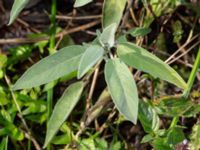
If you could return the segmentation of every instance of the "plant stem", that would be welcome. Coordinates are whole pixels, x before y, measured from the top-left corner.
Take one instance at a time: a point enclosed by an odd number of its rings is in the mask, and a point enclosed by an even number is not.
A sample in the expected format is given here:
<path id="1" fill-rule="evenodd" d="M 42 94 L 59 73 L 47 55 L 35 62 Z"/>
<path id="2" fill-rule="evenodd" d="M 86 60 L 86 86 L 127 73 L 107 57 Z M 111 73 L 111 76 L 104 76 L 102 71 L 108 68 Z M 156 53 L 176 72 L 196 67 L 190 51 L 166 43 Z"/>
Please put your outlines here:
<path id="1" fill-rule="evenodd" d="M 195 62 L 193 66 L 193 68 L 189 77 L 189 79 L 187 83 L 187 87 L 184 91 L 182 95 L 183 98 L 188 98 L 190 92 L 194 82 L 198 69 L 200 65 L 200 49 L 199 47 Z M 171 123 L 170 128 L 176 127 L 174 126 L 176 125 L 178 121 L 178 117 L 174 117 Z"/>
<path id="2" fill-rule="evenodd" d="M 47 106 L 48 104 L 47 108 L 48 108 L 47 112 L 48 116 L 48 121 L 50 117 L 52 112 L 52 107 L 53 93 L 53 88 L 52 88 L 48 90 L 47 93 L 47 104 L 48 102 Z"/>
<path id="3" fill-rule="evenodd" d="M 56 32 L 56 21 L 57 5 L 56 0 L 52 0 L 51 11 L 51 33 L 49 47 L 49 53 L 50 55 L 54 53 L 55 52 L 56 52 L 55 48 L 56 36 L 55 38 Z M 51 88 L 47 91 L 47 117 L 48 115 L 47 123 L 50 118 L 52 112 L 53 104 L 53 87 Z M 47 146 L 47 150 L 51 150 L 51 146 L 50 144 Z M 48 127 L 48 124 L 47 125 Z"/>
<path id="4" fill-rule="evenodd" d="M 31 150 L 31 140 L 28 140 L 28 148 L 26 149 Z"/>
<path id="5" fill-rule="evenodd" d="M 196 57 L 195 64 L 194 62 L 193 68 L 189 77 L 189 79 L 187 83 L 187 87 L 184 91 L 182 96 L 185 98 L 188 98 L 190 92 L 194 82 L 198 69 L 200 65 L 200 47 L 199 49 Z M 174 117 L 170 126 L 170 128 L 174 127 L 177 123 L 178 119 L 177 117 Z"/>
<path id="6" fill-rule="evenodd" d="M 52 112 L 52 108 L 53 96 L 53 88 L 52 88 L 48 90 L 47 93 L 47 122 L 46 126 L 48 126 L 48 121 L 50 118 Z M 51 146 L 50 143 L 47 147 L 47 150 L 51 150 Z"/>
<path id="7" fill-rule="evenodd" d="M 55 47 L 56 40 L 54 39 L 56 39 L 55 34 L 56 36 L 56 20 L 57 6 L 56 0 L 52 0 L 51 9 L 51 24 L 50 29 L 51 33 L 49 45 L 49 53 L 52 54 L 56 52 Z"/>
<path id="8" fill-rule="evenodd" d="M 183 97 L 186 98 L 188 98 L 190 92 L 194 82 L 198 69 L 200 65 L 200 48 L 199 48 L 196 58 L 195 62 L 193 66 L 193 68 L 189 77 L 189 79 L 187 83 L 187 87 L 183 93 Z"/>
<path id="9" fill-rule="evenodd" d="M 55 51 L 54 46 L 55 48 L 55 38 L 56 30 L 55 32 L 56 28 L 56 11 L 57 11 L 56 7 L 57 3 L 56 5 L 56 0 L 52 0 L 51 18 L 51 32 L 52 30 L 50 40 L 49 50 L 50 54 L 54 53 Z M 48 111 L 47 109 L 48 113 L 48 119 L 50 118 L 52 111 L 52 106 L 53 92 L 53 88 L 52 88 L 48 90 L 47 93 L 47 105 Z"/>
<path id="10" fill-rule="evenodd" d="M 173 117 L 173 119 L 171 123 L 169 128 L 171 129 L 171 128 L 175 127 L 178 121 L 178 117 Z"/>
<path id="11" fill-rule="evenodd" d="M 8 150 L 8 136 L 5 137 L 6 139 L 5 149 L 3 150 Z"/>
<path id="12" fill-rule="evenodd" d="M 90 89 L 88 97 L 86 100 L 86 110 L 89 110 L 91 103 L 92 95 L 93 95 L 96 83 L 99 71 L 99 67 L 97 67 L 94 72 L 94 73 L 91 86 Z"/>
<path id="13" fill-rule="evenodd" d="M 56 0 L 52 0 L 51 13 L 51 27 L 50 31 L 51 29 L 51 34 L 50 41 L 49 50 L 50 54 L 53 54 L 55 51 L 55 42 L 56 28 L 56 20 L 57 6 Z"/>
<path id="14" fill-rule="evenodd" d="M 48 121 L 50 118 L 52 111 L 52 109 L 53 105 L 52 107 L 53 99 L 53 88 L 52 88 L 48 90 L 47 93 L 47 117 L 48 115 L 47 120 L 47 127 L 48 125 Z M 47 150 L 50 150 L 51 148 L 50 143 L 47 147 Z"/>

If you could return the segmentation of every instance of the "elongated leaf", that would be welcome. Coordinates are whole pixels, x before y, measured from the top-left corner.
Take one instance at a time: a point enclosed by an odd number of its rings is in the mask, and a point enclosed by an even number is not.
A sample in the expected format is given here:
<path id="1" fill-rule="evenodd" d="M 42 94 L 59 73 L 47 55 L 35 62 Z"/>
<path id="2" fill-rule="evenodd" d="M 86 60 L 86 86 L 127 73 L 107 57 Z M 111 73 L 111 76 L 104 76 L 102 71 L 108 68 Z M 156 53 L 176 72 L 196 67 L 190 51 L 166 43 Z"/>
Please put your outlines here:
<path id="1" fill-rule="evenodd" d="M 81 46 L 70 46 L 62 49 L 56 53 L 43 59 L 42 60 L 35 64 L 25 72 L 22 76 L 15 84 L 13 88 L 13 90 L 24 89 L 35 87 L 44 84 L 48 83 L 70 73 L 71 73 L 77 70 L 78 68 L 79 61 L 83 53 L 85 48 Z"/>
<path id="2" fill-rule="evenodd" d="M 76 0 L 74 6 L 75 7 L 80 7 L 85 5 L 93 1 L 91 0 Z"/>
<path id="3" fill-rule="evenodd" d="M 158 77 L 171 83 L 176 85 L 181 88 L 185 89 L 187 86 L 185 82 L 175 70 L 161 60 L 157 57 L 141 47 L 138 46 L 134 44 L 130 43 L 126 42 L 128 43 L 122 43 L 118 45 L 117 52 L 121 60 L 122 60 L 129 65 L 143 71 L 148 73 L 154 76 L 154 77 Z"/>
<path id="4" fill-rule="evenodd" d="M 45 140 L 44 148 L 45 148 L 55 135 L 63 123 L 68 117 L 71 112 L 77 103 L 81 95 L 83 88 L 83 84 L 82 82 L 78 82 L 71 85 L 65 91 L 62 96 L 59 100 L 55 106 L 52 114 L 48 123 L 47 130 L 47 132 Z"/>
<path id="5" fill-rule="evenodd" d="M 78 78 L 80 78 L 96 63 L 102 58 L 104 53 L 104 49 L 100 46 L 96 45 L 90 45 L 92 46 L 88 47 L 82 56 L 80 62 L 78 69 Z"/>
<path id="6" fill-rule="evenodd" d="M 141 123 L 145 131 L 145 132 L 150 133 L 152 133 L 158 130 L 159 128 L 159 118 L 156 112 L 147 102 L 141 101 L 140 100 L 139 107 L 139 112 L 138 116 Z"/>
<path id="7" fill-rule="evenodd" d="M 115 34 L 117 27 L 116 23 L 114 23 L 110 25 L 105 28 L 100 36 L 100 40 L 104 45 L 108 45 L 109 48 L 113 47 L 115 42 Z"/>
<path id="8" fill-rule="evenodd" d="M 129 120 L 136 124 L 137 120 L 138 110 L 138 97 L 137 88 L 134 80 L 133 77 L 128 68 L 124 63 L 119 60 L 119 59 L 116 58 L 112 60 L 108 60 L 108 61 L 105 66 L 105 76 L 106 82 L 108 86 L 108 89 L 110 93 L 113 100 L 113 101 L 120 112 L 121 113 Z"/>
<path id="9" fill-rule="evenodd" d="M 13 23 L 13 22 L 17 17 L 24 7 L 28 4 L 29 0 L 15 0 L 11 10 L 10 16 L 9 25 Z"/>
<path id="10" fill-rule="evenodd" d="M 113 23 L 116 23 L 117 25 L 118 26 L 122 17 L 124 9 L 126 4 L 126 0 L 104 0 L 103 13 L 103 19 L 102 17 L 103 27 L 105 28 Z"/>

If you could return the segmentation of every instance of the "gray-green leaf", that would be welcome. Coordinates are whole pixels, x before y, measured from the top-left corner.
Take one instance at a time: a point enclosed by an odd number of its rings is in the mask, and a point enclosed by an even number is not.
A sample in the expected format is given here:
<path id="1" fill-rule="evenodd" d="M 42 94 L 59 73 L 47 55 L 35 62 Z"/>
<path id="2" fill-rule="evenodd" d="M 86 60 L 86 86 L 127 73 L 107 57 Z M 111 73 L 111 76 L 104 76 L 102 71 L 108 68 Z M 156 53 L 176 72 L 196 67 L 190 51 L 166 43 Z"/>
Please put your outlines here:
<path id="1" fill-rule="evenodd" d="M 132 75 L 127 66 L 117 58 L 111 60 L 110 61 L 109 59 L 105 66 L 105 76 L 106 82 L 108 86 L 108 89 L 115 104 L 120 113 L 121 113 L 129 120 L 136 124 L 137 120 L 138 110 L 138 94 L 136 85 Z"/>
<path id="2" fill-rule="evenodd" d="M 118 26 L 122 17 L 124 9 L 125 9 L 126 4 L 126 0 L 104 0 L 103 11 L 103 19 L 102 17 L 103 26 L 104 28 L 112 24 L 112 23 L 116 23 L 117 25 Z"/>
<path id="3" fill-rule="evenodd" d="M 76 0 L 74 6 L 75 7 L 80 7 L 85 5 L 93 1 L 91 0 Z"/>
<path id="4" fill-rule="evenodd" d="M 46 147 L 55 135 L 63 123 L 68 117 L 71 112 L 77 103 L 80 97 L 84 87 L 82 82 L 78 82 L 69 86 L 65 91 L 62 96 L 59 100 L 55 106 L 52 114 L 48 123 L 47 130 L 46 138 L 45 139 L 44 148 Z"/>
<path id="5" fill-rule="evenodd" d="M 104 53 L 104 49 L 101 46 L 97 45 L 92 45 L 88 47 L 81 58 L 80 63 L 78 69 L 78 77 L 79 79 L 96 63 L 102 58 Z"/>
<path id="6" fill-rule="evenodd" d="M 143 71 L 148 73 L 154 76 L 154 77 L 158 77 L 171 83 L 176 85 L 181 88 L 185 89 L 187 86 L 185 82 L 177 72 L 172 68 L 157 57 L 141 47 L 138 46 L 134 44 L 126 42 L 127 43 L 122 43 L 118 45 L 117 52 L 121 60 L 122 60 L 129 65 Z"/>
<path id="7" fill-rule="evenodd" d="M 9 25 L 12 24 L 17 17 L 24 7 L 28 4 L 29 0 L 15 0 L 11 10 L 10 16 Z"/>
<path id="8" fill-rule="evenodd" d="M 116 23 L 114 23 L 110 25 L 105 28 L 100 36 L 100 39 L 99 39 L 104 45 L 108 45 L 109 48 L 113 47 L 115 42 L 115 34 L 117 27 Z"/>
<path id="9" fill-rule="evenodd" d="M 48 83 L 70 73 L 74 72 L 78 69 L 79 61 L 81 57 L 85 50 L 85 48 L 81 46 L 74 46 L 76 45 L 72 46 L 66 47 L 60 50 L 56 53 L 45 58 L 35 64 L 25 72 L 22 76 L 15 84 L 13 88 L 13 90 L 24 89 L 35 87 L 44 84 Z"/>

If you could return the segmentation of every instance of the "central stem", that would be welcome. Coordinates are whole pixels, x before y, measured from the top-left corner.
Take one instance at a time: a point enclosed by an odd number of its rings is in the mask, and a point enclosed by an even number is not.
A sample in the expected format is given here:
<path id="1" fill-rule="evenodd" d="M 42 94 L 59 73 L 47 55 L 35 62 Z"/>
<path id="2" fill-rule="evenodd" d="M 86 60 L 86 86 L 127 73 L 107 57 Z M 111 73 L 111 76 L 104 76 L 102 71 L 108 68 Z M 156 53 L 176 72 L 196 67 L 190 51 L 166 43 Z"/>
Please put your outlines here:
<path id="1" fill-rule="evenodd" d="M 55 39 L 56 31 L 56 21 L 57 5 L 56 0 L 52 0 L 51 13 L 51 25 L 50 29 L 51 33 L 49 46 L 49 53 L 50 55 L 56 52 L 55 48 L 56 38 Z M 53 103 L 53 87 L 51 88 L 47 91 L 47 117 L 48 115 L 47 119 L 47 123 L 48 121 L 49 120 L 52 113 Z M 51 146 L 50 143 L 47 147 L 47 150 L 51 150 Z M 52 84 L 51 82 L 50 84 Z"/>

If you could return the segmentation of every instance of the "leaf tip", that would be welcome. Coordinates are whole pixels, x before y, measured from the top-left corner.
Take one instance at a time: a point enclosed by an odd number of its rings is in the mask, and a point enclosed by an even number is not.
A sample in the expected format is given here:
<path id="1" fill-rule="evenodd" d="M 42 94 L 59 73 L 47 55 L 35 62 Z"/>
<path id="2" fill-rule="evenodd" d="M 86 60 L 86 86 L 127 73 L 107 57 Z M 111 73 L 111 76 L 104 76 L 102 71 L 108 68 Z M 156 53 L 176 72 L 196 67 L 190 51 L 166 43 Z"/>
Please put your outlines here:
<path id="1" fill-rule="evenodd" d="M 9 20 L 7 24 L 7 26 L 9 26 L 14 22 L 15 18 L 13 18 L 12 13 L 13 12 L 11 12 Z"/>
<path id="2" fill-rule="evenodd" d="M 76 4 L 76 3 L 73 5 L 74 8 L 81 7 Z"/>
<path id="3" fill-rule="evenodd" d="M 92 0 L 89 0 L 85 2 L 81 2 L 77 0 L 76 0 L 74 4 L 74 8 L 81 7 L 87 4 L 88 3 L 92 2 Z"/>
<path id="4" fill-rule="evenodd" d="M 137 119 L 138 117 L 134 118 L 132 121 L 136 126 L 137 122 Z"/>
<path id="5" fill-rule="evenodd" d="M 14 22 L 10 19 L 7 25 L 8 26 L 9 26 Z"/>
<path id="6" fill-rule="evenodd" d="M 15 83 L 11 88 L 12 91 L 15 91 L 20 89 Z"/>
<path id="7" fill-rule="evenodd" d="M 45 149 L 47 147 L 48 143 L 45 138 L 45 142 L 42 148 Z"/>
<path id="8" fill-rule="evenodd" d="M 22 83 L 18 81 L 20 81 L 20 79 L 18 80 L 17 81 L 11 88 L 12 91 L 20 90 L 21 89 L 26 88 L 22 86 L 24 85 L 20 84 Z"/>
<path id="9" fill-rule="evenodd" d="M 81 80 L 82 75 L 83 76 L 81 72 L 80 73 L 80 69 L 78 69 L 77 76 L 78 81 L 80 78 Z"/>
<path id="10" fill-rule="evenodd" d="M 180 80 L 179 84 L 175 84 L 175 85 L 184 90 L 188 89 L 188 86 L 186 82 L 180 77 L 180 79 L 178 80 Z"/>

